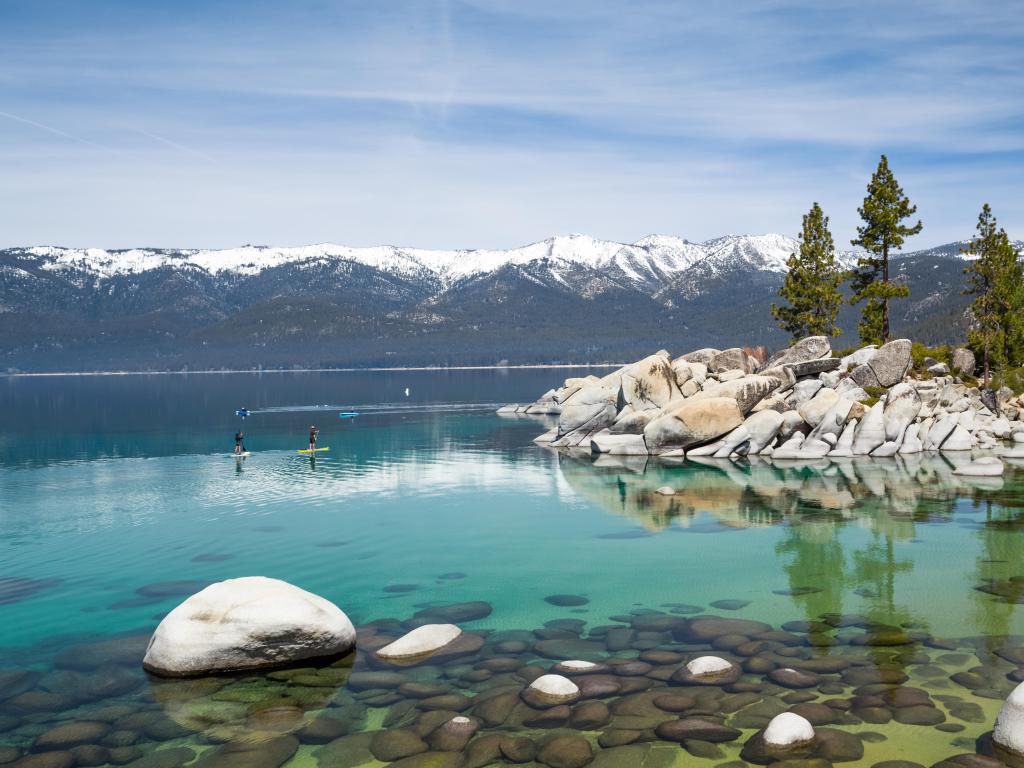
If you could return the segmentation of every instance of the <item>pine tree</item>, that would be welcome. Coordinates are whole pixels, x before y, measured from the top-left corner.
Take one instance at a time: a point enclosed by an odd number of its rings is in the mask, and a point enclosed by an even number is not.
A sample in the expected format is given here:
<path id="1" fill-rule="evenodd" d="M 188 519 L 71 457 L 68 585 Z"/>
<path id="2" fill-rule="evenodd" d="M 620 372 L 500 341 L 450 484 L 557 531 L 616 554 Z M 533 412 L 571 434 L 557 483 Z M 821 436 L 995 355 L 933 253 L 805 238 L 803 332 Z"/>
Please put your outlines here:
<path id="1" fill-rule="evenodd" d="M 900 249 L 906 237 L 917 234 L 923 229 L 921 221 L 909 227 L 901 223 L 916 212 L 889 168 L 887 157 L 883 154 L 867 188 L 867 195 L 858 211 L 865 225 L 857 228 L 858 238 L 851 241 L 853 245 L 862 247 L 870 254 L 860 259 L 852 277 L 853 294 L 851 304 L 865 302 L 859 332 L 863 343 L 886 343 L 890 336 L 889 303 L 891 299 L 909 296 L 909 286 L 890 283 L 889 268 L 890 249 Z"/>
<path id="2" fill-rule="evenodd" d="M 1005 230 L 999 227 L 987 202 L 979 215 L 976 235 L 962 252 L 976 257 L 965 270 L 967 277 L 967 287 L 963 293 L 974 297 L 970 308 L 973 322 L 968 335 L 968 344 L 983 356 L 984 386 L 988 388 L 991 366 L 1017 366 L 1024 360 L 1024 267 Z"/>
<path id="3" fill-rule="evenodd" d="M 782 329 L 792 335 L 795 340 L 811 335 L 839 336 L 842 331 L 834 324 L 842 298 L 839 290 L 842 274 L 836 264 L 834 242 L 828 227 L 829 219 L 816 201 L 804 217 L 798 252 L 791 255 L 787 261 L 788 272 L 779 292 L 780 298 L 788 302 L 788 307 L 772 304 L 771 311 Z"/>

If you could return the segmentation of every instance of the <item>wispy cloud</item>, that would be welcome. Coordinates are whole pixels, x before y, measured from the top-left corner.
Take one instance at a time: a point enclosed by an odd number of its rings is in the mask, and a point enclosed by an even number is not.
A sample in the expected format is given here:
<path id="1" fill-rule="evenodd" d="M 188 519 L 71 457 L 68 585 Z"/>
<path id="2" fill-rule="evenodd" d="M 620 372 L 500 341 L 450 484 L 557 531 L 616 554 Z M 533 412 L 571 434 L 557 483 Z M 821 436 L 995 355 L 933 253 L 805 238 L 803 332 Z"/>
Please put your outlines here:
<path id="1" fill-rule="evenodd" d="M 88 13 L 74 2 L 11 0 L 0 11 L 0 106 L 43 131 L 0 125 L 0 169 L 22 189 L 4 198 L 0 231 L 8 242 L 55 241 L 109 245 L 170 242 L 221 245 L 247 241 L 400 241 L 431 246 L 509 245 L 557 231 L 583 230 L 622 240 L 661 230 L 701 239 L 728 231 L 795 230 L 810 201 L 820 200 L 832 216 L 838 242 L 849 238 L 865 183 L 879 153 L 886 151 L 926 222 L 920 245 L 968 235 L 981 202 L 988 199 L 1009 229 L 1024 230 L 1018 182 L 1024 163 L 1024 21 L 1013 5 L 957 2 L 722 2 L 705 7 L 659 0 L 612 2 L 605 0 L 420 0 L 277 3 L 132 3 L 127 0 L 97 0 Z M 73 210 L 61 210 L 57 187 L 97 191 Z M 118 155 L 97 160 L 90 149 L 116 147 Z M 130 206 L 131 222 L 110 207 Z"/>
<path id="2" fill-rule="evenodd" d="M 57 128 L 16 115 L 6 112 L 0 112 L 0 117 L 40 130 L 51 135 L 89 147 L 106 151 L 109 151 L 110 148 L 71 134 Z"/>

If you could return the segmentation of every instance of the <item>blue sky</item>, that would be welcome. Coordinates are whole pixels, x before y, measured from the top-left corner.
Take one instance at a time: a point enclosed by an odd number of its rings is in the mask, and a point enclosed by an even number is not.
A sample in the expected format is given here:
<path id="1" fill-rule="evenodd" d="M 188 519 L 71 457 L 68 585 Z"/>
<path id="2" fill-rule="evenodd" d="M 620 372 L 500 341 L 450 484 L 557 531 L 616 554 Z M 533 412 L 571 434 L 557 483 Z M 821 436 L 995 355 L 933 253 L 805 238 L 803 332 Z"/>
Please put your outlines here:
<path id="1" fill-rule="evenodd" d="M 1020 2 L 702 2 L 570 0 L 310 0 L 299 2 L 196 0 L 0 0 L 0 245 L 225 246 L 247 243 L 297 244 L 330 241 L 359 245 L 387 243 L 433 247 L 507 247 L 570 231 L 628 242 L 657 231 L 699 240 L 729 233 L 798 232 L 801 216 L 815 199 L 823 205 L 841 247 L 854 235 L 857 207 L 880 153 L 885 152 L 926 226 L 908 249 L 970 237 L 981 203 L 987 201 L 1013 237 L 1024 237 L 1024 5 Z"/>

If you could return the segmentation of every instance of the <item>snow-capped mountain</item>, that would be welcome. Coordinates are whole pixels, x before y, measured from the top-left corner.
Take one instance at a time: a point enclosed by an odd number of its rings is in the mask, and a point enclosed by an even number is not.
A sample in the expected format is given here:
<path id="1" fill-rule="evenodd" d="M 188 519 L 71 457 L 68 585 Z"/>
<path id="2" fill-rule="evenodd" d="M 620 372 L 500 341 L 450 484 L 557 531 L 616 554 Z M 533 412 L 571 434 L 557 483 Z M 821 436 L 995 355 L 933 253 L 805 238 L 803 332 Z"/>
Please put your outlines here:
<path id="1" fill-rule="evenodd" d="M 353 247 L 328 243 L 296 247 L 247 246 L 215 250 L 128 249 L 124 250 L 84 249 L 47 246 L 9 250 L 29 261 L 40 260 L 41 268 L 52 271 L 75 271 L 103 278 L 134 274 L 165 268 L 196 268 L 212 274 L 256 275 L 268 269 L 308 262 L 349 262 L 408 277 L 431 274 L 447 286 L 466 278 L 488 274 L 509 266 L 522 266 L 545 260 L 558 265 L 561 270 L 581 267 L 604 270 L 613 269 L 639 283 L 666 279 L 702 261 L 734 265 L 740 262 L 765 271 L 785 271 L 785 261 L 797 246 L 794 240 L 784 235 L 726 236 L 698 244 L 669 235 L 651 235 L 631 244 L 600 240 L 583 234 L 560 236 L 509 250 L 431 250 L 391 246 Z"/>
<path id="2" fill-rule="evenodd" d="M 768 310 L 798 243 L 785 235 L 727 236 L 699 243 L 669 235 L 651 235 L 629 244 L 578 235 L 559 236 L 509 250 L 431 250 L 392 246 L 358 247 L 328 244 L 295 247 L 247 246 L 220 250 L 145 248 L 114 250 L 44 246 L 0 250 L 0 369 L 150 368 L 402 364 L 493 363 L 503 359 L 515 361 L 630 359 L 649 347 L 782 341 Z M 962 307 L 960 243 L 898 257 L 897 272 L 913 286 L 906 323 L 953 308 L 942 326 L 948 329 Z M 839 262 L 852 267 L 858 254 L 842 253 Z"/>

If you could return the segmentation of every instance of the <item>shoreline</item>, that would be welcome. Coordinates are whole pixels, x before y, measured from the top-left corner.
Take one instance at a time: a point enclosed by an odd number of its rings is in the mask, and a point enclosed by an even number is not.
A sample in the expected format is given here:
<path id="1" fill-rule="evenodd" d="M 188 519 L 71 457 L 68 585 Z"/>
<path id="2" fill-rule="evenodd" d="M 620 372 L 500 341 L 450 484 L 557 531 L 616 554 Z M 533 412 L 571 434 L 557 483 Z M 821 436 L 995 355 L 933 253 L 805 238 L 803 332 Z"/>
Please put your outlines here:
<path id="1" fill-rule="evenodd" d="M 185 371 L 93 371 L 77 372 L 73 371 L 0 373 L 1 378 L 113 376 L 211 375 L 216 374 L 276 374 L 326 372 L 384 372 L 388 371 L 403 372 L 486 370 L 591 368 L 620 368 L 625 363 L 552 363 L 546 364 L 491 365 L 370 367 L 306 368 L 272 369 L 201 369 Z"/>

